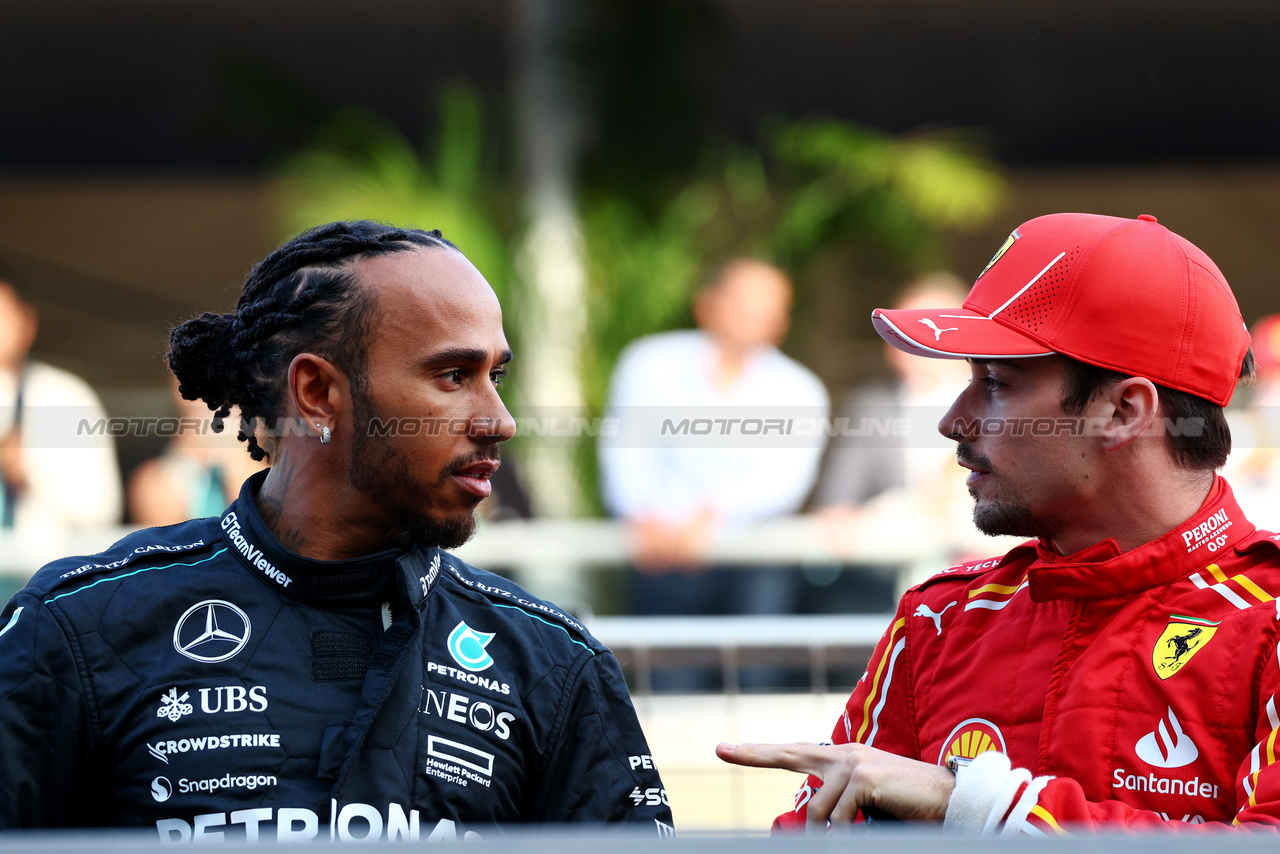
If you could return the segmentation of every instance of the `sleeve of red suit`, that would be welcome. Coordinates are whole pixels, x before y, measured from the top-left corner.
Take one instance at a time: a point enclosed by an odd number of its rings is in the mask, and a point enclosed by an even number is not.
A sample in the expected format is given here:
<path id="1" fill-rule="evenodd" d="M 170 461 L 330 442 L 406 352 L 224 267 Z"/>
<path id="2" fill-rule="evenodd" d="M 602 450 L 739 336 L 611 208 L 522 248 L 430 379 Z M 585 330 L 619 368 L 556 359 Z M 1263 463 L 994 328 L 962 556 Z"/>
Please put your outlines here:
<path id="1" fill-rule="evenodd" d="M 1100 832 L 1164 830 L 1182 832 L 1238 830 L 1271 833 L 1280 830 L 1280 748 L 1276 741 L 1280 728 L 1280 663 L 1274 650 L 1258 674 L 1241 673 L 1241 689 L 1254 691 L 1259 706 L 1254 747 L 1241 762 L 1235 776 L 1237 811 L 1232 822 L 1186 823 L 1180 817 L 1136 808 L 1117 800 L 1089 801 L 1077 781 L 1063 777 L 1035 776 L 1030 770 L 1011 767 L 1008 757 L 993 751 L 978 756 L 962 773 L 949 802 L 944 828 L 1002 836 L 1051 836 Z M 903 756 L 921 758 L 914 725 L 915 711 L 911 688 L 911 651 L 908 644 L 906 607 L 901 603 L 892 623 L 878 643 L 867 670 L 852 693 L 831 735 L 833 744 L 859 742 Z M 794 809 L 774 819 L 774 833 L 803 831 L 808 803 L 823 782 L 811 774 L 797 793 Z"/>
<path id="2" fill-rule="evenodd" d="M 906 648 L 906 616 L 903 598 L 891 624 L 879 641 L 865 672 L 847 702 L 845 711 L 836 724 L 831 737 L 832 743 L 841 744 L 856 742 L 876 747 L 903 756 L 918 757 L 919 751 L 912 724 L 911 703 L 908 689 L 910 663 Z M 804 831 L 807 804 L 823 782 L 811 774 L 797 793 L 793 810 L 778 817 L 773 824 L 773 832 Z"/>

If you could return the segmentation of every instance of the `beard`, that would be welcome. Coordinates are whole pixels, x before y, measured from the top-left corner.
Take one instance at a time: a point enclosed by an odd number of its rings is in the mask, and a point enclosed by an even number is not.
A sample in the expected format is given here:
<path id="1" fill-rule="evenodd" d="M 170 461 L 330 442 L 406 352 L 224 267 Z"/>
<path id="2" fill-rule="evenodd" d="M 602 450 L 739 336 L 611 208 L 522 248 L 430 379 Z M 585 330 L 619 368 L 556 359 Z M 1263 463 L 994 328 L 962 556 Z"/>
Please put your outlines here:
<path id="1" fill-rule="evenodd" d="M 474 508 L 459 517 L 440 517 L 433 513 L 435 506 L 433 496 L 442 489 L 453 474 L 479 461 L 500 459 L 497 445 L 455 459 L 445 466 L 435 481 L 428 483 L 415 476 L 409 455 L 397 444 L 396 437 L 372 437 L 367 427 L 378 414 L 374 409 L 364 388 L 352 388 L 353 417 L 356 427 L 348 476 L 351 484 L 391 518 L 395 527 L 404 531 L 413 543 L 426 547 L 434 546 L 450 549 L 463 545 L 474 534 L 476 523 Z"/>
<path id="2" fill-rule="evenodd" d="M 1051 536 L 1044 533 L 1043 526 L 1027 504 L 1017 500 L 1003 500 L 985 504 L 975 503 L 973 514 L 973 521 L 978 530 L 989 536 L 1009 535 L 1023 537 Z M 974 491 L 970 489 L 970 494 L 976 498 Z"/>
<path id="3" fill-rule="evenodd" d="M 1005 535 L 1032 538 L 1053 538 L 1062 526 L 1057 518 L 1035 512 L 1027 500 L 1015 495 L 983 503 L 978 500 L 977 491 L 971 487 L 968 492 L 975 500 L 973 520 L 978 530 L 989 536 Z M 974 453 L 970 445 L 962 442 L 957 445 L 957 460 L 971 464 L 995 477 L 990 460 Z"/>

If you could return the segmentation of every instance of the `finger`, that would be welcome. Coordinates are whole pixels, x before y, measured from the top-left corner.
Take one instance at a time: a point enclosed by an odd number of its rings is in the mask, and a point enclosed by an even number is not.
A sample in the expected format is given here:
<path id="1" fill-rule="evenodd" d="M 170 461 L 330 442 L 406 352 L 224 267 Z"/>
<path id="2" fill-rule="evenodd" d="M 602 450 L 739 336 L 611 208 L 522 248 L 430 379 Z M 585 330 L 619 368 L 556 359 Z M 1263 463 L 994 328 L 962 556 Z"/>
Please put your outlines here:
<path id="1" fill-rule="evenodd" d="M 716 748 L 717 756 L 726 762 L 745 766 L 775 768 L 813 774 L 822 777 L 831 762 L 821 745 L 804 743 L 772 744 L 759 744 L 745 743 L 741 744 L 721 743 Z"/>
<path id="2" fill-rule="evenodd" d="M 817 789 L 806 806 L 807 830 L 817 832 L 820 828 L 824 831 L 833 811 L 849 784 L 851 772 L 847 766 L 838 765 L 829 769 L 821 787 Z"/>
<path id="3" fill-rule="evenodd" d="M 851 775 L 849 779 L 839 792 L 838 800 L 830 811 L 828 819 L 833 827 L 847 829 L 856 817 L 863 804 L 865 794 L 862 785 Z"/>

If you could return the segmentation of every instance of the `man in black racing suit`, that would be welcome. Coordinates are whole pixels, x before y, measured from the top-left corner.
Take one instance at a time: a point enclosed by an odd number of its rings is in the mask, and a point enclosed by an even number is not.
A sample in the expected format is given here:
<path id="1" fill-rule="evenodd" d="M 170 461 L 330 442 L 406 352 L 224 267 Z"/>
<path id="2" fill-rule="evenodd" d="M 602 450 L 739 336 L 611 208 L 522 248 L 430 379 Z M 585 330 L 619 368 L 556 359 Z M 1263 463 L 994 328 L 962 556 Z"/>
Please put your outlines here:
<path id="1" fill-rule="evenodd" d="M 245 329 L 263 321 L 252 307 L 266 295 L 272 310 L 317 325 L 298 300 L 317 278 L 346 278 L 337 291 L 376 293 L 363 363 L 269 329 L 255 341 L 211 328 L 214 353 L 196 348 L 210 373 L 275 347 L 281 352 L 251 368 L 239 394 L 201 391 L 175 329 L 169 360 L 184 387 L 218 408 L 239 405 L 250 449 L 271 455 L 273 468 L 250 479 L 223 516 L 137 532 L 94 557 L 64 559 L 44 567 L 0 614 L 0 827 L 151 826 L 167 841 L 454 840 L 511 822 L 632 822 L 660 836 L 672 835 L 671 812 L 616 661 L 575 619 L 497 576 L 474 569 L 439 548 L 464 539 L 512 423 L 494 393 L 493 375 L 509 357 L 488 306 L 472 318 L 465 312 L 488 287 L 461 254 L 435 234 L 355 222 L 322 227 L 295 238 L 253 271 L 233 323 Z M 400 404 L 418 395 L 417 410 L 463 428 L 371 437 L 359 433 L 371 411 L 385 426 L 391 419 L 379 389 L 397 387 Z M 410 328 L 424 343 L 408 344 L 387 312 L 404 282 L 429 295 L 450 324 L 419 315 Z M 273 403 L 244 392 L 273 365 L 290 365 L 283 398 L 295 429 L 268 430 Z M 401 355 L 412 380 L 399 386 L 383 343 Z M 350 321 L 349 304 L 331 291 L 314 299 Z M 397 317 L 422 309 L 398 304 Z M 341 381 L 359 371 L 365 384 Z"/>

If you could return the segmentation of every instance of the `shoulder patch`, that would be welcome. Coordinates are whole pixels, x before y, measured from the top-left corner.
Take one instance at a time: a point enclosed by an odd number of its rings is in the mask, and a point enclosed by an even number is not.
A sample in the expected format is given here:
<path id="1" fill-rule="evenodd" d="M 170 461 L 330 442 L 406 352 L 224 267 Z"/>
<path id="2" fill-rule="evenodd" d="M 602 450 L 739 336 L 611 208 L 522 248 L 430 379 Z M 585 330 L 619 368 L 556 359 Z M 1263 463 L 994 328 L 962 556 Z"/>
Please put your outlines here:
<path id="1" fill-rule="evenodd" d="M 918 590 L 939 582 L 955 578 L 970 578 L 980 575 L 1005 564 L 1024 555 L 1029 551 L 1033 559 L 1035 555 L 1035 546 L 1034 541 L 1016 546 L 1006 554 L 990 558 L 967 562 L 944 569 L 912 588 Z"/>
<path id="2" fill-rule="evenodd" d="M 73 582 L 126 568 L 131 568 L 160 559 L 195 554 L 206 550 L 219 538 L 215 518 L 212 525 L 189 522 L 162 528 L 151 528 L 135 532 L 123 538 L 101 553 L 85 557 L 70 557 L 57 560 L 47 565 L 33 577 L 32 585 L 49 592 Z"/>
<path id="3" fill-rule="evenodd" d="M 495 606 L 511 608 L 522 611 L 532 618 L 564 629 L 573 641 L 585 646 L 594 653 L 597 649 L 602 648 L 581 623 L 555 606 L 533 596 L 515 584 L 495 574 L 480 570 L 446 554 L 447 559 L 443 563 L 447 577 L 491 600 Z"/>

